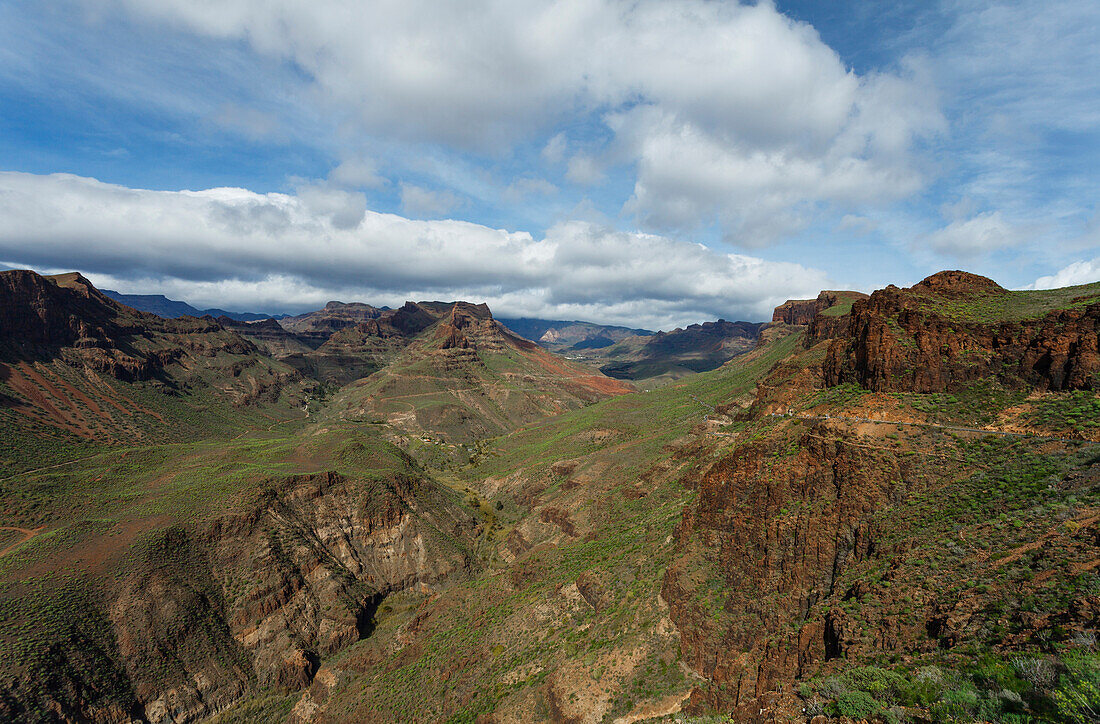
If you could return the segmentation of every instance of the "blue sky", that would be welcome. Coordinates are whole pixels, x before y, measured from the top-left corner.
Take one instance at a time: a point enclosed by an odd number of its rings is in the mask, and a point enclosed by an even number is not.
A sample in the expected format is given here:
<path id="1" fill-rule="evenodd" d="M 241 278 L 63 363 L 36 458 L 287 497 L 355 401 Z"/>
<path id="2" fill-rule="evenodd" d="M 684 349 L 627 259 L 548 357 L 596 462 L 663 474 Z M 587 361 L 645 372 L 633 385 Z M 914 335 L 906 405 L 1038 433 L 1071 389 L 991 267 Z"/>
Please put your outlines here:
<path id="1" fill-rule="evenodd" d="M 161 292 L 199 305 L 299 312 L 334 298 L 393 304 L 408 298 L 486 299 L 498 314 L 574 318 L 664 328 L 717 317 L 763 319 L 783 299 L 829 289 L 908 285 L 941 268 L 966 268 L 1018 288 L 1100 280 L 1100 232 L 1096 194 L 1100 163 L 1100 6 L 1093 2 L 784 2 L 741 5 L 703 0 L 422 3 L 285 2 L 274 8 L 247 0 L 0 1 L 0 264 L 49 270 L 80 269 L 98 283 L 128 292 Z"/>

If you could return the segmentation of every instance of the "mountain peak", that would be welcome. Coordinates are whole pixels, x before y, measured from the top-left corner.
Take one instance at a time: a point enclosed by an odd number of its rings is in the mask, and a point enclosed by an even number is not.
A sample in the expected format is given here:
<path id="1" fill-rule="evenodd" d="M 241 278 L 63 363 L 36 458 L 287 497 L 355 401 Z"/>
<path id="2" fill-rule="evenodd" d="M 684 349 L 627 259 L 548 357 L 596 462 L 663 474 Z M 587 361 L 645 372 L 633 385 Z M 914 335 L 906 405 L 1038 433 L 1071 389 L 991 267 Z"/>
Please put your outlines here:
<path id="1" fill-rule="evenodd" d="M 959 270 L 945 270 L 929 276 L 914 286 L 914 289 L 926 290 L 946 296 L 955 296 L 997 293 L 1003 293 L 1007 291 L 993 280 L 983 276 Z"/>

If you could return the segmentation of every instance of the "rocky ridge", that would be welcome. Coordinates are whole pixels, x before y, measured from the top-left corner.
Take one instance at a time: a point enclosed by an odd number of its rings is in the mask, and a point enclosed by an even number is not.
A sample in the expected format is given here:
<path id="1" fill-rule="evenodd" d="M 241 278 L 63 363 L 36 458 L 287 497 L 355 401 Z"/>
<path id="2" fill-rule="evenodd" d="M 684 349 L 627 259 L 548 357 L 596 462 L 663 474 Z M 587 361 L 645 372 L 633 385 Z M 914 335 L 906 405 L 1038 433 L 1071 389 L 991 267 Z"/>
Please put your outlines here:
<path id="1" fill-rule="evenodd" d="M 1047 310 L 1041 306 L 1026 314 L 999 315 L 998 310 L 1026 307 L 1028 292 L 1010 293 L 989 279 L 953 270 L 933 275 L 908 290 L 890 286 L 852 305 L 849 335 L 830 342 L 822 373 L 828 386 L 851 381 L 874 391 L 909 391 L 923 393 L 951 391 L 981 378 L 994 377 L 1005 385 L 1053 390 L 1096 389 L 1100 370 L 1100 292 L 1067 297 L 1068 304 Z"/>
<path id="2" fill-rule="evenodd" d="M 849 321 L 821 326 L 821 311 L 810 320 L 804 352 L 777 365 L 759 386 L 749 409 L 718 408 L 758 431 L 748 439 L 718 446 L 717 459 L 683 481 L 699 492 L 677 528 L 678 557 L 665 574 L 662 592 L 681 635 L 682 651 L 689 665 L 708 681 L 693 692 L 689 711 L 730 711 L 738 721 L 767 721 L 800 716 L 811 701 L 789 693 L 833 673 L 839 682 L 852 667 L 899 659 L 915 669 L 979 643 L 993 656 L 1027 656 L 1043 637 L 1087 637 L 1100 623 L 1094 591 L 1076 588 L 1075 571 L 1089 567 L 1097 508 L 1065 507 L 1073 522 L 1060 527 L 1033 510 L 1043 492 L 1058 488 L 1055 499 L 1095 498 L 1100 481 L 1099 446 L 1019 441 L 943 432 L 919 419 L 929 393 L 968 391 L 967 383 L 980 384 L 966 414 L 983 407 L 998 415 L 1015 414 L 987 390 L 1024 388 L 1016 398 L 1043 405 L 1039 393 L 1090 386 L 1100 308 L 1084 289 L 1017 299 L 990 280 L 959 272 L 943 272 L 905 291 L 891 286 L 853 304 Z M 1032 580 L 1010 564 L 1030 550 L 1041 575 Z M 1052 707 L 1046 690 L 1035 689 L 1027 707 Z M 829 387 L 854 382 L 866 391 L 830 396 Z M 1005 530 L 988 522 L 1007 513 L 1016 523 Z M 867 418 L 901 419 L 905 425 L 876 424 Z M 869 694 L 865 706 L 886 707 Z M 775 314 L 786 319 L 793 307 L 786 305 Z M 1043 600 L 1035 616 L 1028 601 Z M 975 304 L 989 317 L 974 318 Z M 881 695 L 903 696 L 897 687 Z"/>

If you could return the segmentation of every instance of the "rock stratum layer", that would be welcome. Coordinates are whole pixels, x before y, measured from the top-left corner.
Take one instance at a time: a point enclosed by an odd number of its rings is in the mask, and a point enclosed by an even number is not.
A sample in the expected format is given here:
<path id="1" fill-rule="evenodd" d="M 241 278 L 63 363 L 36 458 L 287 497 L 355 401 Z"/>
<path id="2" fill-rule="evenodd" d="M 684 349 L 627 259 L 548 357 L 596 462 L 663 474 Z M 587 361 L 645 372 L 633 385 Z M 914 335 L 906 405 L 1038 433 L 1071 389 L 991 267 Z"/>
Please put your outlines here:
<path id="1" fill-rule="evenodd" d="M 309 686 L 320 660 L 371 634 L 376 608 L 387 596 L 404 591 L 431 592 L 471 573 L 478 566 L 466 547 L 478 535 L 475 522 L 428 483 L 407 472 L 376 481 L 358 480 L 328 472 L 268 481 L 252 506 L 196 524 L 179 524 L 135 538 L 129 557 L 116 565 L 123 575 L 104 581 L 95 600 L 95 609 L 80 613 L 101 623 L 89 640 L 71 639 L 54 642 L 57 659 L 49 662 L 50 679 L 44 683 L 14 671 L 0 683 L 0 717 L 10 721 L 45 718 L 69 721 L 117 722 L 121 712 L 149 722 L 196 722 L 261 689 L 294 690 Z M 92 661 L 72 660 L 90 654 Z"/>
<path id="2" fill-rule="evenodd" d="M 848 336 L 830 342 L 823 372 L 828 386 L 851 381 L 876 391 L 940 392 L 953 390 L 979 379 L 993 377 L 1006 384 L 1054 390 L 1095 389 L 1100 368 L 1100 295 L 1094 293 L 1059 295 L 1057 308 L 1029 301 L 987 279 L 962 272 L 941 272 L 908 289 L 888 287 L 853 305 Z"/>
<path id="3" fill-rule="evenodd" d="M 56 329 L 29 346 L 7 345 L 0 417 L 20 446 L 1 447 L 0 507 L 10 524 L 0 532 L 0 654 L 9 662 L 0 680 L 0 719 L 195 722 L 223 712 L 229 721 L 342 722 L 635 722 L 687 713 L 728 715 L 745 722 L 808 721 L 1082 721 L 1064 702 L 1100 665 L 1094 646 L 1100 619 L 1100 405 L 1094 371 L 1100 285 L 1013 293 L 982 277 L 946 271 L 908 289 L 887 288 L 872 295 L 829 293 L 761 330 L 756 348 L 713 369 L 642 394 L 549 353 L 503 328 L 483 304 L 424 302 L 358 319 L 370 310 L 333 308 L 347 319 L 324 340 L 350 359 L 383 359 L 373 373 L 290 412 L 286 397 L 218 407 L 210 390 L 238 390 L 250 370 L 288 371 L 263 351 L 227 352 L 242 337 L 214 320 L 183 320 L 202 332 L 167 331 L 113 306 L 98 320 L 80 310 L 89 297 L 46 280 L 24 308 Z M 32 415 L 118 410 L 107 399 L 164 416 L 168 422 L 134 426 L 145 438 L 88 437 L 77 455 L 33 462 L 46 443 Z M 145 380 L 125 381 L 79 363 L 84 337 L 139 352 L 175 345 L 186 351 Z M 223 426 L 169 440 L 166 429 L 187 418 L 228 415 Z M 267 323 L 259 323 L 271 344 L 293 344 Z"/>

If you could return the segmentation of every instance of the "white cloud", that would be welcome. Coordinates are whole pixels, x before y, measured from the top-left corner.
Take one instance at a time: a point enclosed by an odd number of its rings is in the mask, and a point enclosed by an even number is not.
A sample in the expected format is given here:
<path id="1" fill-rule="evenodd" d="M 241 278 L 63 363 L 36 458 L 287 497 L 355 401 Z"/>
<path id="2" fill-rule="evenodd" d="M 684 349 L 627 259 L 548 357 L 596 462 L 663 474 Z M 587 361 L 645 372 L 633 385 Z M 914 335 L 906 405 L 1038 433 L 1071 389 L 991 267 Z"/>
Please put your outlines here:
<path id="1" fill-rule="evenodd" d="M 544 179 L 528 177 L 521 177 L 512 182 L 503 192 L 503 198 L 510 203 L 519 203 L 532 196 L 549 196 L 558 192 L 558 187 Z"/>
<path id="2" fill-rule="evenodd" d="M 441 217 L 458 208 L 462 205 L 462 199 L 452 192 L 445 190 L 430 190 L 412 184 L 401 183 L 401 201 L 402 209 L 407 213 L 415 216 L 430 217 Z"/>
<path id="3" fill-rule="evenodd" d="M 908 149 L 914 139 L 942 129 L 943 121 L 930 94 L 921 82 L 877 75 L 861 81 L 840 73 L 834 80 L 839 89 L 847 86 L 851 101 L 845 117 L 830 134 L 821 131 L 834 125 L 823 110 L 820 118 L 800 114 L 804 128 L 789 128 L 789 138 L 780 132 L 747 134 L 733 124 L 708 126 L 696 119 L 655 106 L 637 106 L 610 119 L 627 156 L 638 158 L 638 174 L 633 197 L 627 207 L 657 229 L 689 229 L 716 217 L 723 225 L 727 241 L 750 247 L 764 246 L 807 225 L 818 203 L 835 203 L 843 206 L 887 204 L 913 194 L 924 186 L 926 174 L 909 158 Z"/>
<path id="4" fill-rule="evenodd" d="M 172 192 L 133 189 L 66 174 L 44 176 L 0 172 L 0 260 L 33 268 L 78 269 L 98 283 L 128 292 L 163 292 L 202 307 L 304 309 L 334 298 L 393 304 L 408 298 L 486 300 L 498 314 L 591 319 L 604 322 L 666 328 L 707 319 L 767 319 L 773 306 L 790 297 L 805 298 L 832 284 L 823 272 L 791 262 L 773 262 L 743 255 L 718 253 L 704 246 L 653 235 L 614 231 L 590 222 L 568 222 L 551 227 L 542 238 L 453 220 L 419 221 L 358 208 L 358 194 L 306 187 L 295 194 L 260 194 L 232 188 Z"/>
<path id="5" fill-rule="evenodd" d="M 560 123 L 586 123 L 612 133 L 608 150 L 619 164 L 637 167 L 638 179 L 629 209 L 655 229 L 693 228 L 721 221 L 730 241 L 759 246 L 806 224 L 818 204 L 888 203 L 921 189 L 927 174 L 910 157 L 914 141 L 944 128 L 936 98 L 921 67 L 912 64 L 897 74 L 856 75 L 808 25 L 789 20 L 770 2 L 747 4 L 701 0 L 562 0 L 489 0 L 451 5 L 423 0 L 359 3 L 330 0 L 270 4 L 246 0 L 114 0 L 138 16 L 162 20 L 214 38 L 244 41 L 266 56 L 292 62 L 312 78 L 327 101 L 352 112 L 366 132 L 388 138 L 443 144 L 497 156 L 521 141 L 549 138 L 541 155 L 550 164 L 564 161 L 567 144 Z M 599 184 L 605 170 L 592 160 L 601 150 L 589 148 L 589 154 L 572 157 L 566 176 L 577 184 Z"/>
<path id="6" fill-rule="evenodd" d="M 560 164 L 564 157 L 568 142 L 564 133 L 558 133 L 551 138 L 546 144 L 541 152 L 543 159 L 552 164 Z"/>
<path id="7" fill-rule="evenodd" d="M 936 252 L 962 258 L 972 258 L 985 254 L 1018 246 L 1026 240 L 1027 236 L 1026 230 L 1010 224 L 999 211 L 981 213 L 968 219 L 957 219 L 920 240 L 921 244 L 926 245 Z"/>
<path id="8" fill-rule="evenodd" d="M 873 232 L 878 228 L 878 224 L 875 220 L 859 215 L 848 214 L 842 217 L 836 228 L 839 231 L 849 231 L 859 236 L 863 236 Z"/>
<path id="9" fill-rule="evenodd" d="M 588 186 L 599 184 L 606 178 L 600 163 L 595 159 L 585 154 L 577 154 L 570 159 L 567 165 L 566 178 L 573 183 Z"/>
<path id="10" fill-rule="evenodd" d="M 377 166 L 372 159 L 364 158 L 354 158 L 345 160 L 338 165 L 329 173 L 328 180 L 337 185 L 352 188 L 379 188 L 385 185 L 386 181 L 378 172 Z"/>
<path id="11" fill-rule="evenodd" d="M 1036 281 L 1025 288 L 1031 289 L 1053 289 L 1068 286 L 1080 285 L 1100 281 L 1100 257 L 1094 259 L 1075 262 L 1063 268 L 1052 275 L 1039 277 Z"/>
<path id="12" fill-rule="evenodd" d="M 364 194 L 316 186 L 306 185 L 297 190 L 297 197 L 312 216 L 326 218 L 332 226 L 338 229 L 353 229 L 361 223 L 366 211 L 366 198 Z"/>

